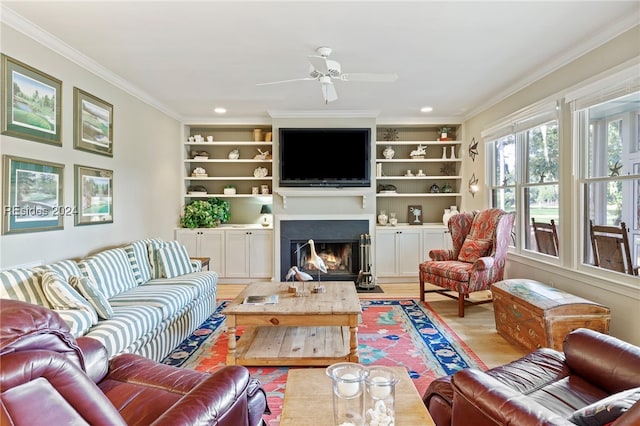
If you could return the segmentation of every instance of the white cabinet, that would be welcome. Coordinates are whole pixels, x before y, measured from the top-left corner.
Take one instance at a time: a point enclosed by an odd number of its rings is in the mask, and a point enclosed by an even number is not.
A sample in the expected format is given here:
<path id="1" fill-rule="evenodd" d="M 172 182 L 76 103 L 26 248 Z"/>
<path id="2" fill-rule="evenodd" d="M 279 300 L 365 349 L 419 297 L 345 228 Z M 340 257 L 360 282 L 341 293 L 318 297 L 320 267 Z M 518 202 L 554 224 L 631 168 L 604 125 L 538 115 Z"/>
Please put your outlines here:
<path id="1" fill-rule="evenodd" d="M 443 226 L 436 226 L 423 229 L 423 259 L 420 261 L 429 260 L 429 251 L 435 249 L 441 249 L 448 250 L 452 248 L 450 234 L 447 228 Z"/>
<path id="2" fill-rule="evenodd" d="M 377 277 L 417 277 L 418 273 L 418 265 L 422 259 L 422 246 L 423 232 L 422 227 L 402 226 L 404 227 L 378 227 L 376 230 L 376 238 L 375 242 L 376 260 L 375 269 Z"/>
<path id="3" fill-rule="evenodd" d="M 225 232 L 225 247 L 226 251 L 225 272 L 225 277 L 230 278 L 271 278 L 273 275 L 273 230 L 262 230 L 250 229 L 246 230 L 228 229 Z"/>
<path id="4" fill-rule="evenodd" d="M 224 275 L 225 252 L 224 247 L 224 231 L 221 229 L 192 229 L 180 228 L 175 231 L 176 240 L 180 241 L 186 248 L 188 253 L 191 257 L 210 257 L 209 270 L 218 272 L 220 276 Z"/>
<path id="5" fill-rule="evenodd" d="M 273 278 L 274 264 L 273 230 L 256 228 L 248 226 L 244 229 L 240 229 L 228 227 L 221 227 L 213 229 L 190 229 L 180 228 L 175 231 L 176 239 L 185 245 L 190 256 L 195 257 L 211 257 L 209 270 L 216 271 L 221 279 L 228 278 Z"/>

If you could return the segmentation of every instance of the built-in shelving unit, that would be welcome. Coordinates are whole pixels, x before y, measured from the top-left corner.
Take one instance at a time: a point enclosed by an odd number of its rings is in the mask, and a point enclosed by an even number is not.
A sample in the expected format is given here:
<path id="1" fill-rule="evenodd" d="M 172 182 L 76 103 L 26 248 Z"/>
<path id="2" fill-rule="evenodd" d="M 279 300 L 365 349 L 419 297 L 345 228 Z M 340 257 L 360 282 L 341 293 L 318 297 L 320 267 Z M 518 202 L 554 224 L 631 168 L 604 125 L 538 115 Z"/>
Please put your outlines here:
<path id="1" fill-rule="evenodd" d="M 230 126 L 226 127 L 196 126 L 191 126 L 186 129 L 186 140 L 184 144 L 184 184 L 185 192 L 184 196 L 186 204 L 192 199 L 215 197 L 228 198 L 271 197 L 272 189 L 272 163 L 273 145 L 270 139 L 264 140 L 266 134 L 272 130 L 268 127 L 252 126 Z M 254 140 L 254 129 L 260 129 L 261 140 Z M 235 193 L 225 193 L 225 188 L 235 187 Z M 198 134 L 204 139 L 200 141 L 189 141 Z M 257 168 L 266 169 L 266 175 L 258 174 Z M 230 157 L 230 153 L 235 150 L 239 153 L 237 158 Z M 204 174 L 195 174 L 197 168 L 203 170 Z M 269 152 L 267 156 L 262 158 L 261 153 Z M 254 188 L 258 188 L 258 194 L 253 193 Z M 212 137 L 213 141 L 207 141 L 207 137 Z M 266 193 L 262 190 L 266 187 Z"/>
<path id="2" fill-rule="evenodd" d="M 378 126 L 375 145 L 376 153 L 376 203 L 378 211 L 395 212 L 399 221 L 408 221 L 408 207 L 412 205 L 423 205 L 423 222 L 438 222 L 441 218 L 443 210 L 451 205 L 459 205 L 461 196 L 461 141 L 452 139 L 439 140 L 438 126 Z M 394 151 L 392 159 L 384 155 L 387 146 Z M 414 155 L 420 146 L 425 149 L 424 155 Z"/>

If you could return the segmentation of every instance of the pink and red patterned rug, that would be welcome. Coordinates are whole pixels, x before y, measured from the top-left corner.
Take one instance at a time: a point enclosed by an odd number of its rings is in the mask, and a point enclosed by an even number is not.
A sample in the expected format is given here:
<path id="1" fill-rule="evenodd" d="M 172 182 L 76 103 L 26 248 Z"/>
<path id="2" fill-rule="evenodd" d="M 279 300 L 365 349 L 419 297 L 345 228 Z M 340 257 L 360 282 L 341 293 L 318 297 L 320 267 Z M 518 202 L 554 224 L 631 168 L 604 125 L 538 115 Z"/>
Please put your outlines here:
<path id="1" fill-rule="evenodd" d="M 361 363 L 367 365 L 405 366 L 418 391 L 421 396 L 433 379 L 470 367 L 486 369 L 485 365 L 427 304 L 413 300 L 361 300 L 363 310 L 362 321 L 358 328 L 358 349 Z M 223 301 L 208 320 L 165 359 L 163 363 L 203 371 L 212 372 L 225 365 L 227 345 L 224 322 L 225 318 L 221 311 L 228 302 Z M 273 414 L 263 417 L 269 426 L 278 426 L 281 412 L 288 367 L 248 367 L 252 374 L 259 379 L 268 395 L 268 404 Z M 238 329 L 237 334 L 241 335 L 242 330 Z"/>

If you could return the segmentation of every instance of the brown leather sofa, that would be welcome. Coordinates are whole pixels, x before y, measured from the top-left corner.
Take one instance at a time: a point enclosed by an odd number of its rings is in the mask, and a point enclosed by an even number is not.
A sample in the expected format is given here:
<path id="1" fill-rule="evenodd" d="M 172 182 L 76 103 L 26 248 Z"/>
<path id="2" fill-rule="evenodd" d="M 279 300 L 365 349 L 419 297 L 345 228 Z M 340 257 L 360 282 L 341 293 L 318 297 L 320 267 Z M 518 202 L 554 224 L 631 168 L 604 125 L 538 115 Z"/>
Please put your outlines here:
<path id="1" fill-rule="evenodd" d="M 14 300 L 0 299 L 0 425 L 78 425 L 89 424 L 93 426 L 140 425 L 201 425 L 208 424 L 235 426 L 263 424 L 262 417 L 267 409 L 265 394 L 259 382 L 251 377 L 247 369 L 239 366 L 227 366 L 211 374 L 164 365 L 135 354 L 118 355 L 109 361 L 105 347 L 95 339 L 86 337 L 74 338 L 58 314 L 46 308 Z"/>
<path id="2" fill-rule="evenodd" d="M 616 419 L 598 423 L 607 413 L 615 411 L 616 405 L 601 403 L 604 399 L 622 391 L 640 387 L 640 348 L 605 334 L 586 329 L 579 329 L 572 332 L 565 338 L 562 352 L 546 348 L 539 349 L 509 364 L 485 371 L 466 369 L 449 376 L 439 378 L 432 382 L 424 394 L 423 399 L 437 426 L 465 425 L 484 426 L 506 425 L 529 426 L 560 425 L 574 426 L 582 421 L 594 421 L 586 424 L 609 424 L 617 426 L 640 425 L 640 402 L 627 402 L 626 412 Z M 573 415 L 588 412 L 587 417 L 576 420 Z M 639 389 L 634 391 L 637 397 L 640 393 Z"/>

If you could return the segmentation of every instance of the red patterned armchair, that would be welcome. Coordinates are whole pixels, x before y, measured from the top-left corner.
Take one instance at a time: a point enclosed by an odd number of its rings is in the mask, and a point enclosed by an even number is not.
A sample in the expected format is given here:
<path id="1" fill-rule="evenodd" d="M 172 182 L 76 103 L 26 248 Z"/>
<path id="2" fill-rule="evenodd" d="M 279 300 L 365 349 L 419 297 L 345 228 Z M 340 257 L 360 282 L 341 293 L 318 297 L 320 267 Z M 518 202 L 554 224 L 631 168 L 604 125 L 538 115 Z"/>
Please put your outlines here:
<path id="1" fill-rule="evenodd" d="M 450 250 L 439 249 L 428 252 L 431 259 L 419 264 L 420 292 L 423 301 L 425 292 L 438 292 L 444 295 L 458 300 L 458 315 L 463 318 L 465 303 L 472 303 L 467 300 L 470 293 L 489 289 L 491 284 L 503 279 L 505 264 L 514 216 L 500 209 L 493 208 L 487 210 L 458 214 L 451 217 L 448 224 L 454 247 Z M 425 289 L 425 282 L 442 288 L 430 290 Z M 484 303 L 492 301 L 487 300 L 474 303 Z M 450 294 L 451 291 L 457 292 L 457 295 Z"/>

